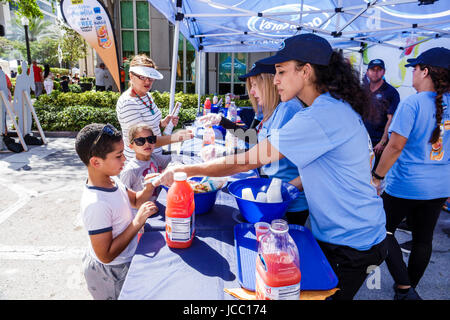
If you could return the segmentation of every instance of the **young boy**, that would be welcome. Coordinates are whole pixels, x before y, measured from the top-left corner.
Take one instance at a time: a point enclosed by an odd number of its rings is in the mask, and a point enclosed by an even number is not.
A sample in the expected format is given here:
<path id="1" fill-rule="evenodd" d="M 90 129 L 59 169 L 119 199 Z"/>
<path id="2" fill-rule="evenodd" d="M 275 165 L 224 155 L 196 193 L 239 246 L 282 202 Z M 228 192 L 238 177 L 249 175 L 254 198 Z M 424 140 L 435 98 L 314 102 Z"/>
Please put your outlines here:
<path id="1" fill-rule="evenodd" d="M 95 123 L 86 126 L 78 133 L 75 144 L 76 151 L 88 170 L 88 178 L 81 199 L 81 212 L 83 223 L 88 232 L 90 240 L 89 249 L 83 259 L 83 265 L 84 273 L 89 290 L 94 299 L 117 299 L 121 289 L 137 244 L 137 233 L 144 224 L 147 218 L 158 211 L 157 207 L 152 201 L 147 201 L 153 193 L 156 186 L 149 182 L 141 192 L 135 192 L 125 187 L 116 177 L 124 166 L 125 158 L 123 154 L 124 146 L 121 134 L 111 124 L 104 125 Z M 131 207 L 139 208 L 136 216 L 132 214 Z"/>
<path id="2" fill-rule="evenodd" d="M 131 126 L 128 133 L 129 146 L 135 153 L 135 158 L 130 159 L 121 173 L 119 177 L 126 187 L 136 191 L 143 190 L 145 186 L 144 181 L 144 177 L 154 177 L 158 175 L 159 169 L 158 165 L 159 163 L 157 156 L 152 154 L 155 147 L 156 138 L 150 126 L 144 123 L 141 123 Z M 149 200 L 155 201 L 161 188 L 157 188 Z"/>

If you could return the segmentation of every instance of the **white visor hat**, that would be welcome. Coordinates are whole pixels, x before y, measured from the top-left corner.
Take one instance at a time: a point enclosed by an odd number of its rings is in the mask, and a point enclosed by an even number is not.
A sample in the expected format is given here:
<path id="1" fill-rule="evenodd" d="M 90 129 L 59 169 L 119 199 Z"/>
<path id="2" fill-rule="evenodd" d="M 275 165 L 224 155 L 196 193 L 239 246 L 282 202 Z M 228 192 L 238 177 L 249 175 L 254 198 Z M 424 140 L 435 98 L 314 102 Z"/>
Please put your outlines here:
<path id="1" fill-rule="evenodd" d="M 129 71 L 139 75 L 154 79 L 159 80 L 163 79 L 163 75 L 155 69 L 150 67 L 138 66 L 133 66 L 131 67 L 130 67 Z"/>

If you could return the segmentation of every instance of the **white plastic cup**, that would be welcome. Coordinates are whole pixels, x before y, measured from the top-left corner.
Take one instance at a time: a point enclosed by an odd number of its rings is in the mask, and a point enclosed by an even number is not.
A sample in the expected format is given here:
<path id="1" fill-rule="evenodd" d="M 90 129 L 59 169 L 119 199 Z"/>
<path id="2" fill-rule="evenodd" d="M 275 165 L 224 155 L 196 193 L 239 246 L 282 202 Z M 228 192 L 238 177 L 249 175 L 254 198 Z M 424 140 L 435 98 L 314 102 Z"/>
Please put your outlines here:
<path id="1" fill-rule="evenodd" d="M 242 189 L 242 198 L 246 200 L 255 201 L 255 199 L 252 191 L 251 188 L 246 188 Z"/>
<path id="2" fill-rule="evenodd" d="M 257 194 L 256 201 L 256 202 L 267 203 L 267 196 L 265 192 L 260 192 Z"/>

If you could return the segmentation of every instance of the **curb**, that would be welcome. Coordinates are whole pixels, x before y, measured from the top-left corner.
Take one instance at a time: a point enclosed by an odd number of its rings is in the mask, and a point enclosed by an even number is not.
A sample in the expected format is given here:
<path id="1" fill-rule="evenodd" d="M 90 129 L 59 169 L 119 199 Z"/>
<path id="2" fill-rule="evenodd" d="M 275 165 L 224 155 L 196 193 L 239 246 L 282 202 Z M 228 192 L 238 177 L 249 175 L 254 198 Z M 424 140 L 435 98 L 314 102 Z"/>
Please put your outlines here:
<path id="1" fill-rule="evenodd" d="M 77 136 L 78 132 L 66 131 L 53 131 L 47 132 L 49 131 L 44 131 L 45 138 L 46 137 L 65 137 L 74 138 Z M 8 131 L 11 137 L 17 137 L 17 135 L 16 131 Z M 33 131 L 32 130 L 33 136 L 40 137 L 40 135 L 39 131 Z"/>

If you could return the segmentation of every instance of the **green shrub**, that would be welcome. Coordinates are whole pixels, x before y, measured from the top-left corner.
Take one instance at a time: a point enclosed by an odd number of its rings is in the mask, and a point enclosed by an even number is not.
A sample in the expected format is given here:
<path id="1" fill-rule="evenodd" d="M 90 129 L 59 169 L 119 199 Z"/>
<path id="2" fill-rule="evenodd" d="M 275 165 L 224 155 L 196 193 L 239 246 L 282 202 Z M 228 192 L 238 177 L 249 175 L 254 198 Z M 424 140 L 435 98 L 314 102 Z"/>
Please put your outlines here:
<path id="1" fill-rule="evenodd" d="M 119 92 L 103 91 L 105 92 L 88 91 L 80 93 L 72 92 L 63 93 L 54 89 L 50 95 L 42 95 L 35 101 L 34 106 L 42 127 L 46 131 L 78 131 L 88 124 L 93 123 L 110 123 L 120 129 L 115 110 L 117 101 L 120 96 Z M 181 128 L 184 123 L 195 121 L 197 110 L 197 94 L 184 94 L 180 92 L 175 94 L 175 101 L 182 102 L 182 107 L 179 114 L 179 122 L 176 128 Z M 151 94 L 155 102 L 162 113 L 163 118 L 167 116 L 169 109 L 170 93 L 154 91 Z M 238 100 L 235 104 L 244 106 L 250 105 L 248 101 L 242 101 Z M 202 104 L 207 96 L 213 99 L 213 95 L 201 96 Z M 220 96 L 225 100 L 225 96 Z M 75 88 L 73 84 L 71 88 Z"/>

